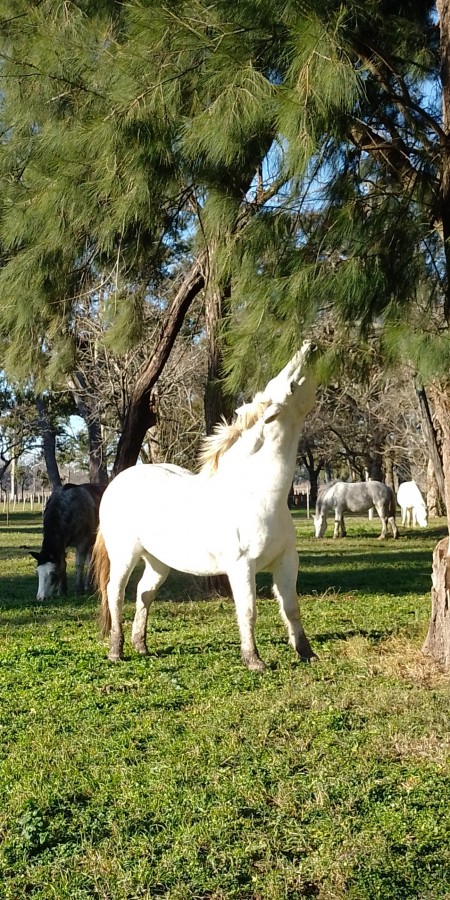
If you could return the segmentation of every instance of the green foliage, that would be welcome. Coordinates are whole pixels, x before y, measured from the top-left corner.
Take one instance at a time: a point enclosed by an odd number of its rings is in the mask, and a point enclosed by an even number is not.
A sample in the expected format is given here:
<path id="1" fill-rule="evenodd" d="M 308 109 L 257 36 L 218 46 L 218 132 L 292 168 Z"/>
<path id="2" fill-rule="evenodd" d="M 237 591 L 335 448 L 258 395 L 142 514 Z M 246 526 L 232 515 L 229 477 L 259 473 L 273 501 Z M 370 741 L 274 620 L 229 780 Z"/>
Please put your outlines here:
<path id="1" fill-rule="evenodd" d="M 272 370 L 330 311 L 336 321 L 356 324 L 364 336 L 373 325 L 407 320 L 417 301 L 418 283 L 432 282 L 431 296 L 442 299 L 443 245 L 430 237 L 430 225 L 439 213 L 439 112 L 426 86 L 440 75 L 433 2 L 394 4 L 305 0 L 299 5 L 279 0 L 208 3 L 201 0 L 88 4 L 19 3 L 14 14 L 9 0 L 0 0 L 0 37 L 2 53 L 2 112 L 0 242 L 2 248 L 0 330 L 6 341 L 6 365 L 23 377 L 40 370 L 48 380 L 74 363 L 73 315 L 80 300 L 101 290 L 108 298 L 108 344 L 123 352 L 142 336 L 136 297 L 158 289 L 164 278 L 181 279 L 193 249 L 207 248 L 211 274 L 230 296 L 222 332 L 230 390 L 242 385 L 249 353 L 263 355 Z"/>
<path id="2" fill-rule="evenodd" d="M 4 526 L 0 550 L 1 659 L 0 672 L 2 750 L 0 780 L 3 801 L 0 813 L 0 894 L 6 900 L 103 897 L 125 900 L 140 896 L 178 900 L 197 897 L 225 900 L 279 900 L 302 897 L 402 900 L 443 900 L 448 896 L 449 856 L 448 766 L 450 750 L 447 725 L 448 683 L 419 652 L 429 614 L 431 548 L 444 529 L 437 520 L 428 530 L 404 532 L 398 542 L 377 540 L 377 522 L 350 518 L 347 542 L 317 541 L 303 513 L 294 513 L 300 548 L 299 584 L 305 627 L 321 660 L 312 668 L 294 662 L 274 600 L 268 599 L 266 578 L 260 577 L 257 631 L 259 647 L 270 668 L 262 678 L 246 671 L 241 664 L 232 603 L 221 599 L 200 599 L 194 581 L 173 573 L 151 611 L 148 659 L 139 658 L 128 649 L 123 665 L 110 665 L 98 633 L 95 598 L 57 600 L 37 605 L 34 561 L 20 546 L 40 544 L 40 516 L 16 512 Z M 125 609 L 127 642 L 133 610 L 130 598 Z M 73 558 L 69 559 L 69 585 L 73 586 Z"/>

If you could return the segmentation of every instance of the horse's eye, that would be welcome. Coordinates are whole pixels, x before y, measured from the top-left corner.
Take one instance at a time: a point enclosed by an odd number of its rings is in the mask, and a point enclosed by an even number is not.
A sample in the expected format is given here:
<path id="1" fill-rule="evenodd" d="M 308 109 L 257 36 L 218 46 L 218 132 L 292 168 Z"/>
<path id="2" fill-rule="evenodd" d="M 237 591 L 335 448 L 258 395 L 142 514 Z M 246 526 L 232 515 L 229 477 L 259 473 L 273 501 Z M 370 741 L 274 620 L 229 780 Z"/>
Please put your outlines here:
<path id="1" fill-rule="evenodd" d="M 50 575 L 50 579 L 52 584 L 57 584 L 59 579 L 58 580 L 58 575 L 56 571 L 52 571 Z"/>

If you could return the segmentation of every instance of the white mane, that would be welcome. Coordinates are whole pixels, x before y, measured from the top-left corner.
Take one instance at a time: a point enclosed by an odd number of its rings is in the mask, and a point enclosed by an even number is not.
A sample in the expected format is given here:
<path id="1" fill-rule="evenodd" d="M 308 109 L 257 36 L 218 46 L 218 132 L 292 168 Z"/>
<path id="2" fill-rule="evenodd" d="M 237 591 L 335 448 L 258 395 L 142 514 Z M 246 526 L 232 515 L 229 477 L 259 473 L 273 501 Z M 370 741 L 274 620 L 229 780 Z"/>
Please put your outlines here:
<path id="1" fill-rule="evenodd" d="M 199 472 L 213 474 L 217 471 L 220 458 L 230 449 L 243 434 L 255 425 L 269 405 L 270 401 L 260 399 L 261 395 L 257 394 L 252 402 L 243 405 L 236 410 L 236 418 L 230 425 L 225 419 L 215 427 L 213 433 L 204 439 L 198 460 Z"/>

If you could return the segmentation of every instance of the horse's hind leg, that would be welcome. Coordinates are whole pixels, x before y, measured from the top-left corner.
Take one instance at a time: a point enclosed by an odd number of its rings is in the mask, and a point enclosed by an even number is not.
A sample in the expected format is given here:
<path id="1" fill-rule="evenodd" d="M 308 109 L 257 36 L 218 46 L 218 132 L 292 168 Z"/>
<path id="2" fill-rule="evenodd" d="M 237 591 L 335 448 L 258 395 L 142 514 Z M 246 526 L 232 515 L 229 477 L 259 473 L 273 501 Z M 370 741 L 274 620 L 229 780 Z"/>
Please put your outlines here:
<path id="1" fill-rule="evenodd" d="M 289 641 L 300 658 L 304 661 L 310 661 L 317 658 L 313 651 L 305 634 L 301 620 L 296 585 L 298 570 L 298 555 L 295 547 L 286 551 L 276 562 L 272 569 L 273 577 L 273 592 L 278 602 L 281 616 L 287 630 Z"/>
<path id="2" fill-rule="evenodd" d="M 66 558 L 64 553 L 62 557 L 60 562 L 59 585 L 59 595 L 65 597 L 67 594 L 67 579 Z"/>
<path id="3" fill-rule="evenodd" d="M 393 537 L 395 540 L 398 536 L 398 529 L 395 522 L 395 517 L 393 516 L 389 516 L 388 518 L 388 522 L 390 526 L 392 531 Z"/>
<path id="4" fill-rule="evenodd" d="M 265 671 L 265 665 L 260 657 L 255 643 L 254 630 L 256 618 L 256 583 L 254 567 L 244 561 L 240 561 L 227 571 L 235 604 L 236 614 L 240 635 L 242 660 L 249 670 L 260 672 Z"/>
<path id="5" fill-rule="evenodd" d="M 136 600 L 136 610 L 132 628 L 132 644 L 134 648 L 139 654 L 146 655 L 148 652 L 146 641 L 146 636 L 148 613 L 149 607 L 156 594 L 158 589 L 166 579 L 171 569 L 150 555 L 146 555 L 145 560 L 145 568 L 137 587 Z"/>
<path id="6" fill-rule="evenodd" d="M 107 593 L 108 605 L 111 619 L 110 638 L 110 650 L 107 658 L 112 661 L 117 661 L 123 659 L 123 646 L 124 642 L 122 621 L 124 594 L 130 575 L 138 561 L 140 555 L 133 554 L 126 561 L 120 560 L 118 556 L 111 559 L 111 566 L 107 588 Z"/>

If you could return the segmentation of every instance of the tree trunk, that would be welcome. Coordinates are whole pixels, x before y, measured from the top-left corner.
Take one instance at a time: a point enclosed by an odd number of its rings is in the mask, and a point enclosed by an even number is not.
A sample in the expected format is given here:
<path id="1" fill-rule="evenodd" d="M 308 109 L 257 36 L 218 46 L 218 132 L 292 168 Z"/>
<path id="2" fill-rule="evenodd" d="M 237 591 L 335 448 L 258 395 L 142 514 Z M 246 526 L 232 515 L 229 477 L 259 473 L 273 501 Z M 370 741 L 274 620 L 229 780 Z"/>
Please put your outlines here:
<path id="1" fill-rule="evenodd" d="M 427 635 L 422 649 L 423 653 L 432 656 L 444 670 L 450 669 L 450 590 L 448 556 L 448 536 L 437 544 L 433 553 L 432 587 L 431 594 L 431 616 Z"/>
<path id="2" fill-rule="evenodd" d="M 438 517 L 444 515 L 444 508 L 437 482 L 434 467 L 431 459 L 429 459 L 427 467 L 426 494 L 426 503 L 428 511 L 430 517 Z"/>
<path id="3" fill-rule="evenodd" d="M 450 8 L 448 0 L 437 0 L 437 10 L 439 18 L 440 36 L 440 47 L 441 65 L 440 70 L 442 90 L 442 127 L 446 137 L 446 141 L 441 143 L 442 162 L 441 175 L 441 213 L 445 260 L 447 274 L 446 278 L 444 312 L 448 323 L 450 319 L 450 143 L 449 139 L 450 135 Z"/>
<path id="4" fill-rule="evenodd" d="M 445 503 L 445 485 L 444 472 L 441 454 L 426 392 L 423 386 L 419 386 L 415 380 L 415 388 L 420 410 L 423 430 L 431 463 L 433 468 L 442 504 Z"/>
<path id="5" fill-rule="evenodd" d="M 222 387 L 223 369 L 223 361 L 221 344 L 219 334 L 219 328 L 223 318 L 223 309 L 229 290 L 211 289 L 207 291 L 205 302 L 205 321 L 208 361 L 207 378 L 204 400 L 205 421 L 206 435 L 211 434 L 215 426 L 223 417 L 228 420 L 232 416 L 234 411 L 229 399 L 225 394 Z"/>
<path id="6" fill-rule="evenodd" d="M 89 479 L 92 484 L 108 484 L 108 478 L 104 452 L 101 424 L 96 409 L 89 403 L 87 385 L 84 375 L 77 371 L 69 381 L 69 386 L 73 394 L 77 409 L 87 428 L 88 432 L 89 474 Z"/>
<path id="7" fill-rule="evenodd" d="M 190 306 L 205 284 L 205 278 L 203 267 L 205 256 L 201 254 L 189 272 L 171 304 L 162 327 L 159 341 L 152 356 L 135 384 L 119 441 L 113 468 L 113 475 L 135 464 L 138 458 L 147 430 L 156 424 L 155 401 L 153 395 L 153 389 L 167 361 L 176 338 L 183 324 L 185 316 Z"/>
<path id="8" fill-rule="evenodd" d="M 44 459 L 50 486 L 52 490 L 62 485 L 62 483 L 56 458 L 56 432 L 47 415 L 44 402 L 42 396 L 37 396 L 35 401 L 38 415 L 38 419 L 41 431 L 43 446 Z"/>
<path id="9" fill-rule="evenodd" d="M 427 635 L 423 647 L 423 652 L 433 657 L 439 665 L 447 671 L 450 667 L 450 622 L 449 599 L 450 573 L 449 543 L 447 537 L 439 542 L 434 551 L 433 558 L 431 604 L 431 616 Z M 442 435 L 442 457 L 444 473 L 450 473 L 450 391 L 448 385 L 439 387 L 433 384 L 432 389 L 432 395 L 435 413 Z M 450 474 L 445 480 L 445 500 L 448 519 L 450 508 Z"/>
<path id="10" fill-rule="evenodd" d="M 437 9 L 439 17 L 441 66 L 442 100 L 442 125 L 447 139 L 441 146 L 442 155 L 441 184 L 441 206 L 446 274 L 444 314 L 448 324 L 450 316 L 450 142 L 450 9 L 447 0 L 437 0 Z M 429 654 L 446 670 L 450 669 L 450 629 L 449 596 L 450 572 L 449 543 L 448 538 L 438 543 L 433 554 L 432 587 L 432 608 L 428 632 L 423 648 L 423 652 Z M 442 436 L 442 458 L 444 481 L 444 498 L 446 506 L 448 523 L 450 518 L 450 384 L 440 385 L 432 384 L 432 395 L 436 417 Z"/>
<path id="11" fill-rule="evenodd" d="M 230 293 L 228 289 L 221 291 L 220 287 L 215 287 L 211 284 L 205 299 L 205 320 L 208 360 L 207 381 L 205 386 L 204 405 L 206 434 L 211 434 L 215 426 L 223 416 L 226 420 L 231 417 L 233 411 L 229 401 L 224 393 L 222 385 L 223 369 L 222 349 L 218 332 L 223 316 L 223 307 L 226 295 Z M 205 576 L 205 592 L 212 595 L 232 597 L 230 584 L 227 575 Z"/>
<path id="12" fill-rule="evenodd" d="M 394 462 L 390 454 L 386 454 L 384 463 L 385 477 L 385 483 L 395 491 L 394 472 Z"/>
<path id="13" fill-rule="evenodd" d="M 365 459 L 366 469 L 368 473 L 368 477 L 372 480 L 380 481 L 384 481 L 384 471 L 383 467 L 384 457 L 384 450 L 386 437 L 385 433 L 377 430 L 373 434 L 370 452 L 365 454 Z"/>

